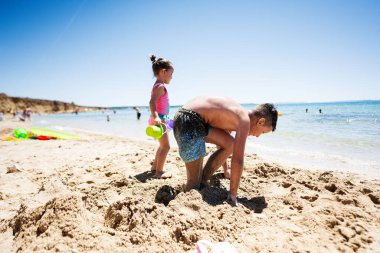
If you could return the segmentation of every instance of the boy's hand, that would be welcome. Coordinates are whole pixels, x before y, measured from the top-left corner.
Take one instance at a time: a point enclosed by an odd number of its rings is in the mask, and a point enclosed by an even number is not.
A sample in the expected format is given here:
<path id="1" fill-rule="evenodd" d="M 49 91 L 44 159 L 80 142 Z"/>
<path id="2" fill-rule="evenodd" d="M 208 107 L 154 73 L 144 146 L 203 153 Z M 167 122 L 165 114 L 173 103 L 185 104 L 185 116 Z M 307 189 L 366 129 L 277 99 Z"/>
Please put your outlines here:
<path id="1" fill-rule="evenodd" d="M 238 204 L 237 197 L 233 196 L 229 193 L 227 199 L 228 203 L 229 201 L 231 205 L 236 207 L 241 205 L 239 202 Z"/>

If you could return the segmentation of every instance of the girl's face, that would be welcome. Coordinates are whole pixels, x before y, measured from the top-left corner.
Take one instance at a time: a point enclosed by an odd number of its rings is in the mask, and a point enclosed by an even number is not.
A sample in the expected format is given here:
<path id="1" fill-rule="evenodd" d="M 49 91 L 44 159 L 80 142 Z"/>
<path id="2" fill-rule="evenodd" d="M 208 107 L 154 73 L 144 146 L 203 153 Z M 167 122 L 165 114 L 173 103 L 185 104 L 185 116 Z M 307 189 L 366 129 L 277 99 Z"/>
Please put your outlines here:
<path id="1" fill-rule="evenodd" d="M 172 77 L 174 70 L 175 69 L 170 68 L 172 69 L 164 69 L 161 71 L 164 83 L 167 84 L 169 84 L 172 78 Z"/>

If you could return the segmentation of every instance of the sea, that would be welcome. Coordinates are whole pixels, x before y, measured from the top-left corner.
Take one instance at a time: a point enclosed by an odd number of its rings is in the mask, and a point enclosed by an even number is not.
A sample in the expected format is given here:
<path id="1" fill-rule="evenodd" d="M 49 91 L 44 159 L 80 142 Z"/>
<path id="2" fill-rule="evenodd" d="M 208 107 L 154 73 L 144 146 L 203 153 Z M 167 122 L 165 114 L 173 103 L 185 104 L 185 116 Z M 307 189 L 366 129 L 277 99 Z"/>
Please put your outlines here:
<path id="1" fill-rule="evenodd" d="M 380 101 L 354 101 L 352 102 L 305 103 L 280 103 L 275 105 L 282 115 L 278 119 L 276 131 L 256 137 L 249 137 L 246 146 L 246 153 L 254 153 L 266 160 L 298 168 L 333 170 L 356 173 L 371 178 L 380 179 Z M 34 126 L 50 128 L 76 134 L 76 128 L 116 136 L 121 136 L 154 142 L 155 140 L 147 136 L 145 132 L 150 114 L 149 107 L 140 107 L 142 115 L 137 121 L 136 112 L 132 107 L 115 107 L 105 111 L 81 112 L 77 115 L 72 113 L 41 115 L 33 115 L 32 120 Z M 172 132 L 170 132 L 170 141 L 172 146 L 177 146 Z M 170 116 L 174 115 L 179 106 L 172 106 L 170 110 Z M 243 108 L 250 109 L 254 108 L 256 104 L 243 104 Z"/>

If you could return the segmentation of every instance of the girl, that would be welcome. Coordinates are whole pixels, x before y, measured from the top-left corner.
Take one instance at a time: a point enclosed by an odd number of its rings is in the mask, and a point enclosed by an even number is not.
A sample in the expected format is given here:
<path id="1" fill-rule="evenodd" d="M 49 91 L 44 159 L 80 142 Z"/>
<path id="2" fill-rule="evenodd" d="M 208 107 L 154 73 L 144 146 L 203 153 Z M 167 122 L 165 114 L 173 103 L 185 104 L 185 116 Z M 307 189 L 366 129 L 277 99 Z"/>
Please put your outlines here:
<path id="1" fill-rule="evenodd" d="M 166 130 L 166 125 L 169 121 L 169 103 L 168 92 L 164 84 L 169 84 L 172 78 L 172 75 L 174 71 L 174 68 L 171 62 L 165 59 L 161 58 L 156 59 L 156 56 L 152 55 L 150 58 L 152 62 L 153 73 L 156 78 L 155 84 L 153 86 L 151 94 L 150 105 L 151 117 L 150 122 L 153 122 L 154 125 L 162 125 L 165 132 Z M 166 133 L 159 139 L 159 147 L 156 153 L 152 168 L 152 171 L 156 171 L 156 178 L 167 178 L 171 177 L 171 173 L 163 171 L 164 164 L 166 160 L 167 155 L 170 149 L 168 134 Z"/>

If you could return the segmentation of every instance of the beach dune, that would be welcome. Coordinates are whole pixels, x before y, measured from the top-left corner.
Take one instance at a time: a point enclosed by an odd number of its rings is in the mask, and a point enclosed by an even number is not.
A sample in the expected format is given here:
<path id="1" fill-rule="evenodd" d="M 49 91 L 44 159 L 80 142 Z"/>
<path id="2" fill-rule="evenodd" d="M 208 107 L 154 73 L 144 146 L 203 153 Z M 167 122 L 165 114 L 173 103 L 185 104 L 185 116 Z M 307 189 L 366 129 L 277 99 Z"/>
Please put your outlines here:
<path id="1" fill-rule="evenodd" d="M 380 252 L 380 182 L 362 178 L 354 174 L 291 168 L 265 161 L 253 154 L 246 155 L 243 175 L 239 192 L 242 206 L 233 209 L 226 201 L 229 181 L 222 176 L 222 170 L 213 176 L 210 186 L 198 191 L 182 192 L 186 178 L 185 167 L 174 147 L 169 154 L 165 167 L 173 172 L 173 178 L 162 180 L 153 179 L 150 170 L 156 145 L 152 143 L 84 132 L 80 132 L 81 140 L 0 142 L 0 247 L 2 252 L 183 252 L 194 250 L 196 241 L 205 239 L 214 242 L 228 241 L 240 252 Z M 0 122 L 1 136 L 9 135 L 16 126 L 11 122 Z M 214 146 L 208 146 L 208 153 L 213 150 Z"/>

